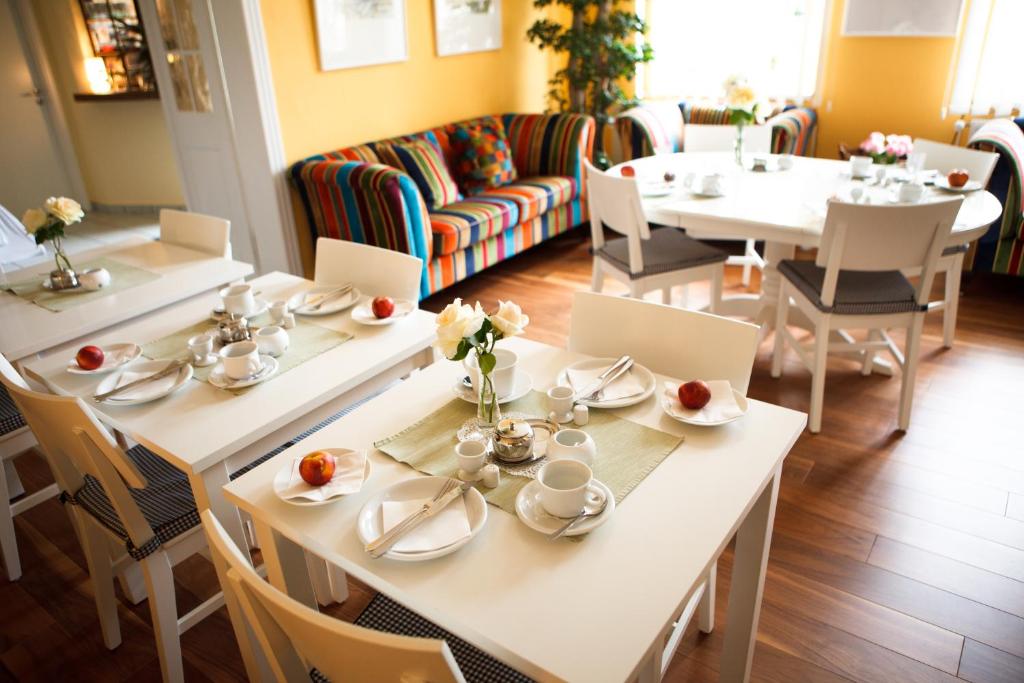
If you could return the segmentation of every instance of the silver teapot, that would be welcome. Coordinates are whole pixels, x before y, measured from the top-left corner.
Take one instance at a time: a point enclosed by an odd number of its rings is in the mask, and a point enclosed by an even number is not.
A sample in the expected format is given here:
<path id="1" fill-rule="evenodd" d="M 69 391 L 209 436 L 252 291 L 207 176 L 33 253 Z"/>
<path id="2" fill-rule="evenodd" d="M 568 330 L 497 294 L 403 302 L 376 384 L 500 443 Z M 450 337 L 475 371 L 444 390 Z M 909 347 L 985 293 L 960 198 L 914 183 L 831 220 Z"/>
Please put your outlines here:
<path id="1" fill-rule="evenodd" d="M 560 429 L 557 424 L 546 419 L 503 418 L 498 422 L 492 439 L 493 453 L 495 459 L 508 463 L 517 463 L 533 459 L 534 455 L 535 429 L 544 429 L 552 435 Z"/>

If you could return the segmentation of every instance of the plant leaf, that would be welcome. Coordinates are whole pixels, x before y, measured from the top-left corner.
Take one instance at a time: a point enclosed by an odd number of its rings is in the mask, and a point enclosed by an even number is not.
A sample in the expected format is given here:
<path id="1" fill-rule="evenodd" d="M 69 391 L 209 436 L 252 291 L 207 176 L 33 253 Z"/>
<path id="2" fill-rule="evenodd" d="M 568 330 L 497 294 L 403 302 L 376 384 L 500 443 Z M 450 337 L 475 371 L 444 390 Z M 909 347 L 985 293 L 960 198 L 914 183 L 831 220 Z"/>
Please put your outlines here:
<path id="1" fill-rule="evenodd" d="M 496 365 L 496 356 L 492 353 L 485 353 L 480 355 L 478 359 L 480 369 L 483 374 L 490 374 L 494 369 Z"/>

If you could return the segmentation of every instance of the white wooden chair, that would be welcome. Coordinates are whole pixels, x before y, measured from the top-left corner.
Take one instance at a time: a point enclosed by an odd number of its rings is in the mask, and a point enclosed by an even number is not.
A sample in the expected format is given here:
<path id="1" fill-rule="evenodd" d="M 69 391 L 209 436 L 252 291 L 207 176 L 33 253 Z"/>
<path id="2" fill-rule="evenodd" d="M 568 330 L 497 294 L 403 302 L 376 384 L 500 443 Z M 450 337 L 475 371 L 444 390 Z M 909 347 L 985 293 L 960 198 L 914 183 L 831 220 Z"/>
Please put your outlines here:
<path id="1" fill-rule="evenodd" d="M 680 230 L 673 228 L 651 229 L 643 213 L 639 189 L 635 180 L 606 174 L 584 159 L 586 168 L 593 257 L 592 291 L 601 292 L 605 273 L 629 286 L 630 296 L 641 299 L 645 292 L 661 289 L 663 303 L 670 303 L 672 286 L 702 280 L 711 280 L 710 310 L 714 311 L 720 301 L 726 253 L 689 237 Z M 603 226 L 624 236 L 605 242 Z"/>
<path id="2" fill-rule="evenodd" d="M 230 221 L 202 214 L 162 208 L 160 212 L 160 240 L 166 242 L 223 258 L 231 258 L 232 253 L 230 241 Z"/>
<path id="3" fill-rule="evenodd" d="M 746 394 L 758 344 L 759 326 L 697 311 L 690 311 L 655 303 L 578 291 L 574 296 L 568 346 L 569 350 L 597 357 L 616 357 L 627 353 L 654 372 L 680 379 L 728 380 L 734 389 Z M 697 610 L 699 630 L 709 634 L 714 628 L 717 559 L 710 566 L 704 582 L 675 620 L 675 625 L 666 639 L 661 661 L 663 675 L 670 663 L 693 613 Z M 685 346 L 680 345 L 680 339 L 686 340 Z"/>
<path id="4" fill-rule="evenodd" d="M 36 435 L 58 483 L 84 551 L 92 583 L 104 644 L 112 650 L 122 643 L 113 580 L 138 562 L 143 572 L 160 663 L 164 681 L 184 681 L 179 635 L 224 604 L 220 592 L 179 618 L 176 605 L 172 566 L 207 548 L 200 530 L 198 513 L 186 475 L 140 446 L 123 451 L 81 398 L 39 394 L 16 380 L 7 360 L 0 360 L 0 377 Z M 125 550 L 116 557 L 110 552 L 117 541 Z"/>
<path id="5" fill-rule="evenodd" d="M 869 374 L 875 351 L 888 351 L 903 370 L 898 422 L 899 430 L 908 429 L 923 324 L 936 267 L 963 199 L 957 197 L 923 204 L 887 206 L 852 204 L 830 199 L 821 244 L 815 261 L 782 260 L 777 267 L 782 277 L 779 294 L 774 352 L 771 371 L 773 378 L 781 376 L 784 348 L 788 342 L 813 375 L 808 425 L 811 432 L 820 432 L 827 356 L 829 349 L 850 350 L 850 343 L 829 343 L 831 330 L 857 328 L 869 330 L 867 341 L 852 343 L 853 348 L 864 351 L 864 373 Z M 805 347 L 798 343 L 785 326 L 791 299 L 814 322 L 814 343 Z M 906 352 L 901 352 L 886 330 L 896 327 L 907 328 Z M 915 268 L 921 273 L 916 289 L 900 271 Z"/>
<path id="6" fill-rule="evenodd" d="M 936 169 L 944 176 L 954 168 L 962 168 L 968 171 L 971 179 L 980 182 L 983 188 L 987 186 L 999 157 L 997 153 L 966 148 L 919 138 L 914 141 L 914 151 L 926 154 L 925 168 Z M 945 248 L 938 262 L 936 272 L 944 274 L 944 296 L 942 300 L 929 302 L 929 311 L 943 310 L 943 346 L 949 348 L 953 347 L 960 294 L 960 287 L 964 259 L 969 250 L 969 245 L 965 244 Z M 904 272 L 908 276 L 920 275 L 912 269 Z"/>
<path id="7" fill-rule="evenodd" d="M 316 245 L 314 280 L 319 285 L 337 285 L 351 283 L 367 296 L 389 296 L 418 302 L 420 298 L 420 287 L 424 266 L 423 261 L 416 257 L 391 250 L 344 240 L 318 238 Z"/>
<path id="8" fill-rule="evenodd" d="M 235 625 L 236 634 L 252 635 L 254 641 L 241 646 L 252 658 L 262 657 L 277 681 L 286 682 L 307 680 L 340 682 L 417 681 L 436 683 L 464 683 L 463 669 L 472 680 L 524 683 L 529 679 L 381 595 L 376 596 L 354 625 L 337 620 L 306 607 L 265 582 L 233 544 L 211 511 L 203 511 L 202 517 L 215 562 L 224 567 L 227 584 L 223 587 L 232 620 L 240 619 L 244 626 Z"/>
<path id="9" fill-rule="evenodd" d="M 683 151 L 688 152 L 723 152 L 733 150 L 736 137 L 736 127 L 731 125 L 687 124 L 684 128 Z M 744 242 L 744 255 L 730 255 L 726 265 L 742 266 L 742 283 L 745 287 L 749 286 L 752 267 L 764 272 L 765 261 L 756 250 L 755 239 L 716 237 L 718 239 Z M 744 126 L 744 154 L 769 154 L 771 150 L 772 126 Z"/>

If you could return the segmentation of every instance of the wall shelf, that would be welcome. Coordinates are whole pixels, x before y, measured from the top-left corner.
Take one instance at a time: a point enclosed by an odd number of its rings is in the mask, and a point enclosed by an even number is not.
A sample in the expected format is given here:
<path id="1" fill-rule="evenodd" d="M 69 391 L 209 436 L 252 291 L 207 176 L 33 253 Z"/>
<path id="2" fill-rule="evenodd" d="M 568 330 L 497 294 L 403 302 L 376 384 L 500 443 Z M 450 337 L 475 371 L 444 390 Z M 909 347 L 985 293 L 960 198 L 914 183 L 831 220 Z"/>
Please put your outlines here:
<path id="1" fill-rule="evenodd" d="M 154 89 L 149 91 L 133 91 L 113 92 L 105 94 L 89 93 L 74 93 L 73 98 L 77 101 L 115 101 L 138 100 L 151 100 L 159 99 L 159 93 Z"/>

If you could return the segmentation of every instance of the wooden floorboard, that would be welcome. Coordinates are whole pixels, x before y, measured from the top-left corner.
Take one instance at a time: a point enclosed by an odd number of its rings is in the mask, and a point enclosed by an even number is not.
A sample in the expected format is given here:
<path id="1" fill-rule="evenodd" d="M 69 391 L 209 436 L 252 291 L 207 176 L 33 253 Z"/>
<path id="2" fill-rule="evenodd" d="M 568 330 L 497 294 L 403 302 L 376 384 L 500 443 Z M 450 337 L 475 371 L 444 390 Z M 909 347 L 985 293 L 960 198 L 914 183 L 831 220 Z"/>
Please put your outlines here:
<path id="1" fill-rule="evenodd" d="M 905 435 L 895 431 L 900 378 L 862 377 L 857 364 L 845 359 L 829 359 L 822 433 L 800 437 L 785 463 L 751 680 L 769 683 L 863 681 L 965 681 L 992 683 L 1024 681 L 1024 449 L 1021 445 L 1020 387 L 1024 381 L 1024 278 L 967 277 L 954 349 L 941 349 L 941 316 L 928 316 L 911 429 Z M 123 645 L 110 652 L 102 644 L 83 556 L 63 508 L 51 500 L 15 520 L 25 575 L 15 584 L 0 579 L 0 681 L 159 681 L 159 670 L 147 605 L 120 604 Z M 425 301 L 424 308 L 437 311 L 456 295 L 492 308 L 498 299 L 515 299 L 531 315 L 529 338 L 562 346 L 567 338 L 573 291 L 589 289 L 590 258 L 584 230 L 548 242 Z M 243 681 L 244 672 L 224 608 L 182 637 L 187 681 Z M 704 636 L 691 624 L 665 678 L 670 682 L 718 680 L 732 554 L 728 549 L 721 560 L 716 631 Z M 771 336 L 758 352 L 749 392 L 752 397 L 801 410 L 808 408 L 810 377 L 794 355 L 787 355 L 782 379 L 770 378 Z M 188 609 L 217 589 L 210 563 L 198 556 L 185 562 L 176 574 L 178 607 Z M 352 580 L 349 600 L 326 610 L 332 617 L 352 621 L 373 597 L 373 590 Z M 43 459 L 31 452 L 16 462 L 29 491 L 50 481 Z M 743 291 L 736 268 L 727 272 L 727 294 Z M 708 287 L 693 285 L 689 303 L 707 302 Z M 607 293 L 623 294 L 626 287 L 608 281 Z"/>

